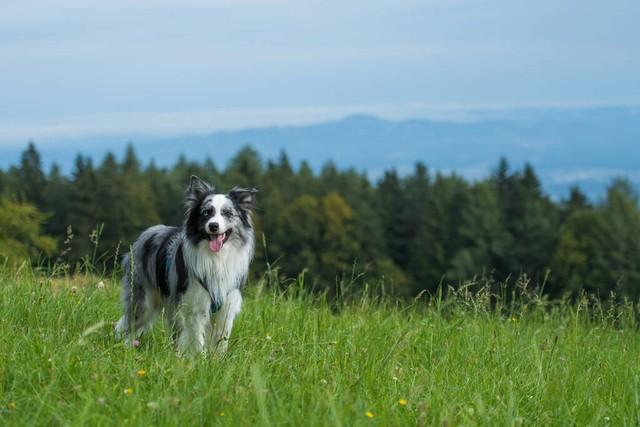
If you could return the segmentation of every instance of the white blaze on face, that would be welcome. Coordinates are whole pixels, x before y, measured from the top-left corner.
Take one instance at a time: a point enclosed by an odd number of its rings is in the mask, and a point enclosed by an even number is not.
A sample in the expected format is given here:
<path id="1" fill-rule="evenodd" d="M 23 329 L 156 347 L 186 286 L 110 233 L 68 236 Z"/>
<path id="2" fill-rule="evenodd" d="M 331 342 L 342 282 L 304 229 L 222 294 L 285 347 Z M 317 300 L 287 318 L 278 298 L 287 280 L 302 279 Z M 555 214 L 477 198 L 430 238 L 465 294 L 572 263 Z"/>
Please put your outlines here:
<path id="1" fill-rule="evenodd" d="M 218 252 L 222 247 L 226 238 L 225 233 L 230 229 L 230 225 L 226 217 L 222 213 L 224 208 L 228 209 L 230 202 L 226 196 L 221 194 L 216 194 L 211 199 L 211 204 L 214 209 L 214 214 L 207 220 L 207 230 L 214 223 L 218 223 L 218 230 L 215 236 L 213 236 L 209 242 L 209 248 L 214 252 Z"/>

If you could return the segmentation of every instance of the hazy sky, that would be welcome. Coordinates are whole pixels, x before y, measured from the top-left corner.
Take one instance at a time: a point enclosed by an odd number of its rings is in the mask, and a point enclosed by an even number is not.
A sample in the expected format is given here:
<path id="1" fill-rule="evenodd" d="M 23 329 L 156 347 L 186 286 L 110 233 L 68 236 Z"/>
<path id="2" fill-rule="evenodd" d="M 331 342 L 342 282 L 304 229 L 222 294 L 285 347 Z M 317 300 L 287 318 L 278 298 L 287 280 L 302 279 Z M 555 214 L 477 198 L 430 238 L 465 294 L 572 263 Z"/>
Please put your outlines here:
<path id="1" fill-rule="evenodd" d="M 640 1 L 485 0 L 374 0 L 355 2 L 327 0 L 315 2 L 280 0 L 177 1 L 153 0 L 104 0 L 52 1 L 2 0 L 0 8 L 0 142 L 21 144 L 30 137 L 39 140 L 61 136 L 135 132 L 160 134 L 257 125 L 310 122 L 362 111 L 392 118 L 438 114 L 457 109 L 628 104 L 640 104 Z"/>

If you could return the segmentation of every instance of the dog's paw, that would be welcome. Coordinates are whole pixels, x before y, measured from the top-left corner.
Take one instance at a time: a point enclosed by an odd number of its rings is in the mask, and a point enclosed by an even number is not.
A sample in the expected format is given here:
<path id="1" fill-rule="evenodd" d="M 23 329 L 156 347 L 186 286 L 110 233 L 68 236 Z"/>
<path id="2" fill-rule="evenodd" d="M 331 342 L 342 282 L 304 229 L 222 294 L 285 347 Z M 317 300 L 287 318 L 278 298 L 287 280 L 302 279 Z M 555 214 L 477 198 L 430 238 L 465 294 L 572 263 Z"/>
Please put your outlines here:
<path id="1" fill-rule="evenodd" d="M 229 341 L 228 337 L 221 337 L 216 343 L 214 348 L 217 353 L 222 354 L 226 353 L 228 349 Z"/>
<path id="2" fill-rule="evenodd" d="M 114 334 L 116 341 L 120 341 L 124 338 L 125 334 L 125 331 L 124 318 L 122 318 L 116 322 L 114 326 Z"/>

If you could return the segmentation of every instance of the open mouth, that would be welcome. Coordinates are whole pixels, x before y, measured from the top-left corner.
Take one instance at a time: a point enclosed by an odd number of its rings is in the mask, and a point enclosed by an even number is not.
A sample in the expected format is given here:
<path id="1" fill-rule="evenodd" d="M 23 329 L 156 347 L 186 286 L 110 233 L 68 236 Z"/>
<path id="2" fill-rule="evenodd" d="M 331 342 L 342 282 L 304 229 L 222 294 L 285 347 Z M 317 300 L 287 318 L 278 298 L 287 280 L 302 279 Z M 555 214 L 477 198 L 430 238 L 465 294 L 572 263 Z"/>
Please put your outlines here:
<path id="1" fill-rule="evenodd" d="M 211 251 L 216 253 L 220 251 L 226 241 L 232 233 L 232 229 L 230 229 L 225 232 L 220 234 L 209 234 L 209 247 Z"/>

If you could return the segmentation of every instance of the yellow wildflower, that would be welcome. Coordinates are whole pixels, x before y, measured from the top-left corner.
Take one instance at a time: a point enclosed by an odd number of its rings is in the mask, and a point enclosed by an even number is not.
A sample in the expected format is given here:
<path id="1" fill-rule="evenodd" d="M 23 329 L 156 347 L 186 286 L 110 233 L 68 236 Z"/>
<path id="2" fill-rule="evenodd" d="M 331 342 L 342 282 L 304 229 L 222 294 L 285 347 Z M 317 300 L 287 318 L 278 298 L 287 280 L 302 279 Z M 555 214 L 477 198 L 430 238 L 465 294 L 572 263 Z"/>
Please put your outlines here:
<path id="1" fill-rule="evenodd" d="M 225 413 L 223 412 L 219 412 L 219 416 L 224 417 L 225 415 Z"/>
<path id="2" fill-rule="evenodd" d="M 129 387 L 124 390 L 124 394 L 129 396 L 133 394 L 133 389 L 130 387 Z"/>
<path id="3" fill-rule="evenodd" d="M 366 411 L 365 414 L 366 417 L 370 419 L 373 419 L 374 418 L 374 414 L 370 411 Z"/>
<path id="4" fill-rule="evenodd" d="M 407 401 L 407 400 L 402 398 L 398 400 L 398 404 L 401 406 L 406 406 L 408 402 Z"/>
<path id="5" fill-rule="evenodd" d="M 141 378 L 145 376 L 146 376 L 146 371 L 143 369 L 141 369 L 136 372 L 136 375 Z"/>

